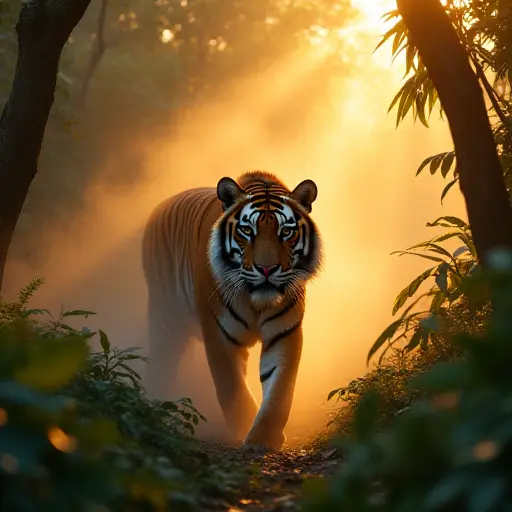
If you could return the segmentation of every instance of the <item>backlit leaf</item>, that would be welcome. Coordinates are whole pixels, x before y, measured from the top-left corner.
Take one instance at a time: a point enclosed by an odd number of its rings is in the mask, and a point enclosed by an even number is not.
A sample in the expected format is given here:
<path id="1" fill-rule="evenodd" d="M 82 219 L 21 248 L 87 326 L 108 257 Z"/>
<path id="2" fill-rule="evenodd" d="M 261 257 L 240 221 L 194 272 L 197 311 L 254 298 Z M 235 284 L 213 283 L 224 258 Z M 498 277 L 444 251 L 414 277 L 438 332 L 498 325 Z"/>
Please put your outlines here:
<path id="1" fill-rule="evenodd" d="M 402 323 L 402 318 L 390 324 L 386 329 L 385 329 L 374 343 L 370 349 L 367 356 L 367 365 L 370 360 L 377 351 L 388 341 L 393 337 L 398 329 Z"/>
<path id="2" fill-rule="evenodd" d="M 399 293 L 394 302 L 392 310 L 392 315 L 395 315 L 398 310 L 404 305 L 408 298 L 412 296 L 417 291 L 419 287 L 431 274 L 435 267 L 431 267 L 418 276 L 407 286 Z"/>

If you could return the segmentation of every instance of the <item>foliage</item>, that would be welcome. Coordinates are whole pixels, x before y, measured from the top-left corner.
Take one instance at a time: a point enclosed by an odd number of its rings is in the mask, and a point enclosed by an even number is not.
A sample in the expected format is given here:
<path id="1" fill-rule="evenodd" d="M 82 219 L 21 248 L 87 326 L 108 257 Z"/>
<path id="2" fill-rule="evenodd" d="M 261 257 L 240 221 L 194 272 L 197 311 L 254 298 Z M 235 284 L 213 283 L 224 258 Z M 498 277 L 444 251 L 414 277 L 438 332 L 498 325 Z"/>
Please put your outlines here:
<path id="1" fill-rule="evenodd" d="M 378 366 L 367 375 L 331 392 L 329 396 L 347 404 L 332 421 L 340 433 L 346 434 L 339 444 L 347 459 L 331 483 L 310 490 L 305 510 L 507 510 L 510 502 L 509 451 L 512 445 L 509 396 L 510 390 L 510 339 L 512 335 L 512 258 L 510 254 L 495 254 L 493 271 L 485 271 L 478 267 L 469 225 L 454 216 L 443 216 L 427 226 L 448 228 L 447 232 L 397 253 L 421 257 L 434 263 L 400 292 L 393 305 L 393 315 L 402 310 L 401 316 L 385 329 L 369 351 L 368 360 L 384 347 Z M 490 105 L 489 115 L 507 184 L 510 191 L 511 149 L 511 73 L 510 32 L 512 13 L 505 3 L 492 0 L 462 2 L 454 0 L 446 4 L 446 10 L 470 58 Z M 397 106 L 397 125 L 410 113 L 428 127 L 428 119 L 437 103 L 442 114 L 436 91 L 402 21 L 398 19 L 379 44 L 391 39 L 393 56 L 405 52 L 406 81 L 391 103 L 390 110 Z M 441 202 L 458 179 L 456 159 L 453 150 L 426 158 L 417 170 L 417 175 L 426 169 L 450 178 L 441 195 Z M 461 241 L 462 246 L 448 251 L 446 242 Z M 420 287 L 432 280 L 430 290 L 418 296 Z M 399 18 L 397 10 L 386 14 L 387 21 Z M 420 301 L 428 299 L 427 309 L 417 311 Z M 384 359 L 390 346 L 394 355 Z"/>
<path id="2" fill-rule="evenodd" d="M 342 510 L 495 511 L 508 509 L 512 498 L 511 492 L 510 467 L 512 439 L 512 419 L 510 406 L 512 346 L 512 253 L 495 252 L 491 269 L 477 272 L 463 279 L 464 293 L 474 300 L 485 298 L 494 304 L 491 319 L 483 334 L 459 333 L 451 341 L 463 352 L 463 357 L 439 364 L 412 380 L 409 388 L 417 393 L 425 393 L 427 397 L 416 402 L 394 420 L 391 426 L 383 430 L 378 429 L 379 408 L 383 400 L 376 390 L 369 391 L 358 404 L 352 427 L 352 436 L 339 441 L 346 457 L 337 475 L 321 489 L 311 489 L 305 510 Z"/>
<path id="3" fill-rule="evenodd" d="M 431 343 L 425 343 L 416 350 L 391 346 L 391 355 L 374 366 L 371 371 L 346 385 L 331 391 L 328 396 L 328 400 L 332 400 L 343 405 L 333 415 L 329 423 L 335 433 L 349 434 L 353 416 L 363 396 L 373 389 L 377 390 L 381 398 L 378 422 L 380 427 L 388 425 L 396 416 L 409 408 L 412 403 L 425 396 L 425 393 L 409 388 L 408 383 L 410 379 L 422 374 L 439 363 L 454 360 L 461 356 L 461 350 L 451 342 L 452 335 L 463 333 L 481 333 L 489 318 L 490 311 L 488 307 L 478 308 L 464 295 L 458 302 L 443 313 L 442 324 L 442 329 L 430 332 Z"/>
<path id="4" fill-rule="evenodd" d="M 104 22 L 100 24 L 101 1 L 92 3 L 66 45 L 60 67 L 56 99 L 46 131 L 39 172 L 33 183 L 17 227 L 12 254 L 19 259 L 30 260 L 46 257 L 45 232 L 57 222 L 64 226 L 88 204 L 87 188 L 98 183 L 112 187 L 130 186 L 144 178 L 144 160 L 151 142 L 164 136 L 169 141 L 169 126 L 178 129 L 188 109 L 203 101 L 225 95 L 231 84 L 258 75 L 275 62 L 288 57 L 309 42 L 315 30 L 330 30 L 335 33 L 349 22 L 354 12 L 348 0 L 313 2 L 309 0 L 294 1 L 268 0 L 257 2 L 246 0 L 183 1 L 179 0 L 114 0 L 108 2 Z M 343 51 L 336 51 L 297 87 L 299 98 L 292 97 L 272 111 L 272 122 L 267 122 L 267 129 L 282 137 L 284 129 L 295 130 L 297 122 L 318 109 L 320 104 L 325 104 L 325 89 L 332 79 L 348 72 L 342 64 Z M 3 72 L 0 83 L 0 101 L 5 101 L 9 92 L 16 58 L 15 24 L 21 4 L 20 0 L 4 0 L 0 7 L 0 60 Z M 92 54 L 101 32 L 105 50 L 98 62 L 90 69 Z M 80 100 L 88 76 L 87 99 L 83 107 Z M 338 38 L 336 50 L 342 50 L 344 39 Z"/>
<path id="5" fill-rule="evenodd" d="M 74 329 L 65 323 L 68 317 L 87 317 L 92 311 L 62 311 L 57 319 L 44 310 L 30 310 L 26 308 L 29 298 L 43 282 L 35 280 L 22 290 L 16 303 L 0 303 L 0 442 L 0 509 L 30 511 L 88 510 L 102 506 L 112 510 L 165 510 L 168 504 L 173 510 L 196 509 L 206 493 L 230 492 L 237 486 L 236 475 L 216 474 L 194 436 L 195 426 L 203 419 L 187 398 L 173 403 L 148 400 L 137 373 L 128 364 L 140 358 L 136 349 L 119 350 L 111 346 L 106 333 Z M 102 350 L 96 353 L 90 347 L 90 341 L 99 333 Z"/>
<path id="6" fill-rule="evenodd" d="M 462 279 L 477 269 L 476 252 L 472 240 L 469 226 L 462 219 L 452 216 L 443 216 L 426 225 L 430 227 L 443 227 L 449 231 L 408 248 L 404 251 L 396 251 L 400 256 L 407 255 L 418 256 L 434 263 L 400 291 L 393 303 L 392 314 L 394 315 L 405 306 L 407 302 L 414 298 L 405 308 L 399 318 L 387 326 L 371 347 L 368 360 L 383 347 L 385 348 L 380 357 L 381 362 L 387 349 L 398 342 L 406 342 L 404 349 L 407 353 L 419 347 L 424 348 L 435 338 L 435 333 L 441 325 L 445 325 L 452 307 L 465 299 L 464 292 L 461 287 Z M 462 244 L 451 252 L 442 245 L 449 240 L 455 240 Z M 432 286 L 427 292 L 415 297 L 420 287 L 429 280 L 433 280 Z M 414 310 L 423 299 L 430 299 L 428 309 Z"/>
<path id="7" fill-rule="evenodd" d="M 510 175 L 512 167 L 512 104 L 511 100 L 512 80 L 512 57 L 510 42 L 510 28 L 512 24 L 512 14 L 506 3 L 498 0 L 468 1 L 454 0 L 446 3 L 445 9 L 470 60 L 490 104 L 489 115 L 507 182 L 508 190 L 512 185 Z M 397 20 L 393 26 L 384 34 L 377 48 L 387 41 L 392 41 L 392 52 L 394 58 L 401 53 L 405 53 L 405 74 L 408 78 L 392 100 L 389 110 L 397 106 L 397 125 L 411 112 L 415 121 L 419 119 L 422 124 L 428 127 L 428 120 L 436 104 L 442 114 L 442 108 L 438 101 L 437 93 L 414 44 L 409 40 L 407 29 L 397 10 L 392 10 L 384 16 L 385 21 Z M 442 200 L 458 179 L 456 160 L 453 150 L 424 159 L 418 170 L 417 175 L 428 164 L 433 175 L 440 168 L 442 176 L 446 178 L 451 174 L 450 180 L 442 192 Z"/>
<path id="8" fill-rule="evenodd" d="M 433 330 L 436 326 L 432 314 L 436 315 L 437 322 L 443 322 L 447 313 L 463 296 L 460 286 L 463 277 L 477 269 L 476 255 L 469 227 L 465 222 L 454 216 L 444 216 L 426 226 L 441 226 L 451 231 L 397 253 L 401 255 L 410 254 L 424 258 L 436 264 L 427 268 L 399 293 L 393 304 L 392 315 L 396 314 L 410 299 L 414 299 L 403 311 L 401 315 L 384 330 L 375 342 L 369 354 L 369 359 L 384 346 L 390 347 L 397 342 L 405 342 L 405 349 L 409 351 L 424 346 L 433 339 Z M 490 117 L 505 177 L 510 175 L 512 159 L 512 131 L 509 117 L 512 112 L 510 70 L 512 55 L 507 45 L 512 19 L 511 12 L 503 7 L 503 3 L 492 0 L 463 2 L 456 0 L 447 3 L 445 9 L 458 35 L 459 39 L 469 56 L 490 103 Z M 415 47 L 408 38 L 408 32 L 397 9 L 383 16 L 388 21 L 397 19 L 396 23 L 384 34 L 377 48 L 391 40 L 393 57 L 405 52 L 405 76 L 410 75 L 391 103 L 389 110 L 397 105 L 397 126 L 411 111 L 414 120 L 419 119 L 427 127 L 427 120 L 438 101 L 437 94 Z M 443 178 L 451 177 L 441 194 L 441 201 L 459 180 L 454 150 L 427 157 L 418 168 L 416 175 L 428 168 L 432 176 L 439 172 Z M 452 252 L 448 251 L 444 243 L 449 240 L 459 240 L 463 244 Z M 427 293 L 417 296 L 420 286 L 433 278 L 435 282 Z M 427 297 L 431 299 L 428 309 L 418 311 L 414 309 Z M 494 72 L 492 86 L 487 77 Z M 380 356 L 385 357 L 385 349 Z"/>

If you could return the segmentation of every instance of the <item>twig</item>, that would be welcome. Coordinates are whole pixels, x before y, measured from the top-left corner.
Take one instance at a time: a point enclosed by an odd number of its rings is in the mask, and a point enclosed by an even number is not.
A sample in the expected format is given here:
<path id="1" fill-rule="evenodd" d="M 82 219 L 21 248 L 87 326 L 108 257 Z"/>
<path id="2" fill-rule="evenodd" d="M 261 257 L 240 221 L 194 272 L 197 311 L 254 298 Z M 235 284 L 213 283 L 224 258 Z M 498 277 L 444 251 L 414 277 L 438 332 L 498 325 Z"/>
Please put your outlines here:
<path id="1" fill-rule="evenodd" d="M 94 42 L 89 61 L 79 93 L 77 102 L 79 107 L 83 107 L 85 103 L 90 84 L 96 70 L 106 50 L 105 33 L 105 23 L 108 0 L 101 0 L 100 9 L 97 22 L 97 27 Z"/>

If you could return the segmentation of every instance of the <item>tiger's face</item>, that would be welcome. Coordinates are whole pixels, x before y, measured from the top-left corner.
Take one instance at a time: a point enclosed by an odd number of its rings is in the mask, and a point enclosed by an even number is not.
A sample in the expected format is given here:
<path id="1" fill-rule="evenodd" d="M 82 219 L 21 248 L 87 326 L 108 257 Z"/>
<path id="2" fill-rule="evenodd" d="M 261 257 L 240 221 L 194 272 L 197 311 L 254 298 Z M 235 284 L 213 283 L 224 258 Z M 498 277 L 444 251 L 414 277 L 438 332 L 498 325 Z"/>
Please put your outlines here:
<path id="1" fill-rule="evenodd" d="M 258 309 L 280 305 L 286 295 L 299 295 L 303 293 L 304 285 L 318 270 L 321 258 L 320 238 L 316 227 L 309 215 L 311 207 L 317 195 L 317 187 L 312 180 L 304 180 L 291 192 L 278 182 L 273 181 L 265 176 L 257 174 L 255 178 L 241 186 L 230 178 L 222 178 L 217 185 L 217 195 L 223 206 L 224 213 L 213 228 L 209 246 L 210 263 L 215 277 L 228 299 L 234 300 L 240 292 L 247 291 L 254 306 Z"/>

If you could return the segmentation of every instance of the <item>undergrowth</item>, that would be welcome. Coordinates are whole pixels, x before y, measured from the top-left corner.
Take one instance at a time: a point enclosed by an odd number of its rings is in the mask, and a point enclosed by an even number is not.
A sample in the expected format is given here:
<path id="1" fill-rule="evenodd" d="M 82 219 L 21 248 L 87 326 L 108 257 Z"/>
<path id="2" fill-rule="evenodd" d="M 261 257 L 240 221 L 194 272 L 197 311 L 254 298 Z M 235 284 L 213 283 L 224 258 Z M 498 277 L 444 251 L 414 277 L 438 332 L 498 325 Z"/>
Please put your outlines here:
<path id="1" fill-rule="evenodd" d="M 443 328 L 436 332 L 430 332 L 430 342 L 412 351 L 403 348 L 391 347 L 390 354 L 373 366 L 371 371 L 341 387 L 331 391 L 328 396 L 328 401 L 335 401 L 340 407 L 332 414 L 328 424 L 331 435 L 340 433 L 349 434 L 352 424 L 352 419 L 354 412 L 362 398 L 369 390 L 376 390 L 381 398 L 378 421 L 381 427 L 387 425 L 397 416 L 409 408 L 412 403 L 426 395 L 424 390 L 412 389 L 407 385 L 411 379 L 422 374 L 439 363 L 455 360 L 462 355 L 461 348 L 452 342 L 453 335 L 464 333 L 476 334 L 483 332 L 490 315 L 490 308 L 488 304 L 475 305 L 464 296 L 460 301 L 445 312 L 443 318 Z"/>
<path id="2" fill-rule="evenodd" d="M 56 319 L 47 310 L 27 310 L 28 301 L 43 282 L 37 278 L 21 291 L 16 302 L 0 301 L 0 474 L 0 509 L 12 512 L 24 511 L 157 510 L 200 510 L 210 496 L 235 492 L 242 475 L 234 471 L 226 472 L 214 466 L 194 435 L 197 424 L 205 420 L 188 399 L 171 402 L 149 400 L 143 388 L 140 377 L 130 364 L 143 359 L 136 347 L 122 350 L 113 347 L 104 331 L 92 332 L 86 328 L 78 330 L 65 323 L 72 317 L 87 317 L 95 313 L 83 310 L 62 311 Z M 102 350 L 92 351 L 90 341 L 98 335 Z"/>
<path id="3" fill-rule="evenodd" d="M 512 361 L 512 253 L 494 253 L 491 270 L 480 269 L 462 278 L 459 287 L 464 300 L 451 308 L 452 326 L 437 322 L 431 333 L 432 343 L 425 349 L 405 354 L 406 367 L 402 357 L 379 367 L 369 374 L 332 393 L 347 402 L 347 414 L 334 420 L 340 422 L 342 435 L 335 441 L 345 458 L 336 476 L 329 482 L 311 482 L 304 510 L 309 511 L 465 511 L 484 512 L 509 510 L 512 497 L 511 461 L 512 457 L 512 379 L 510 369 Z"/>

